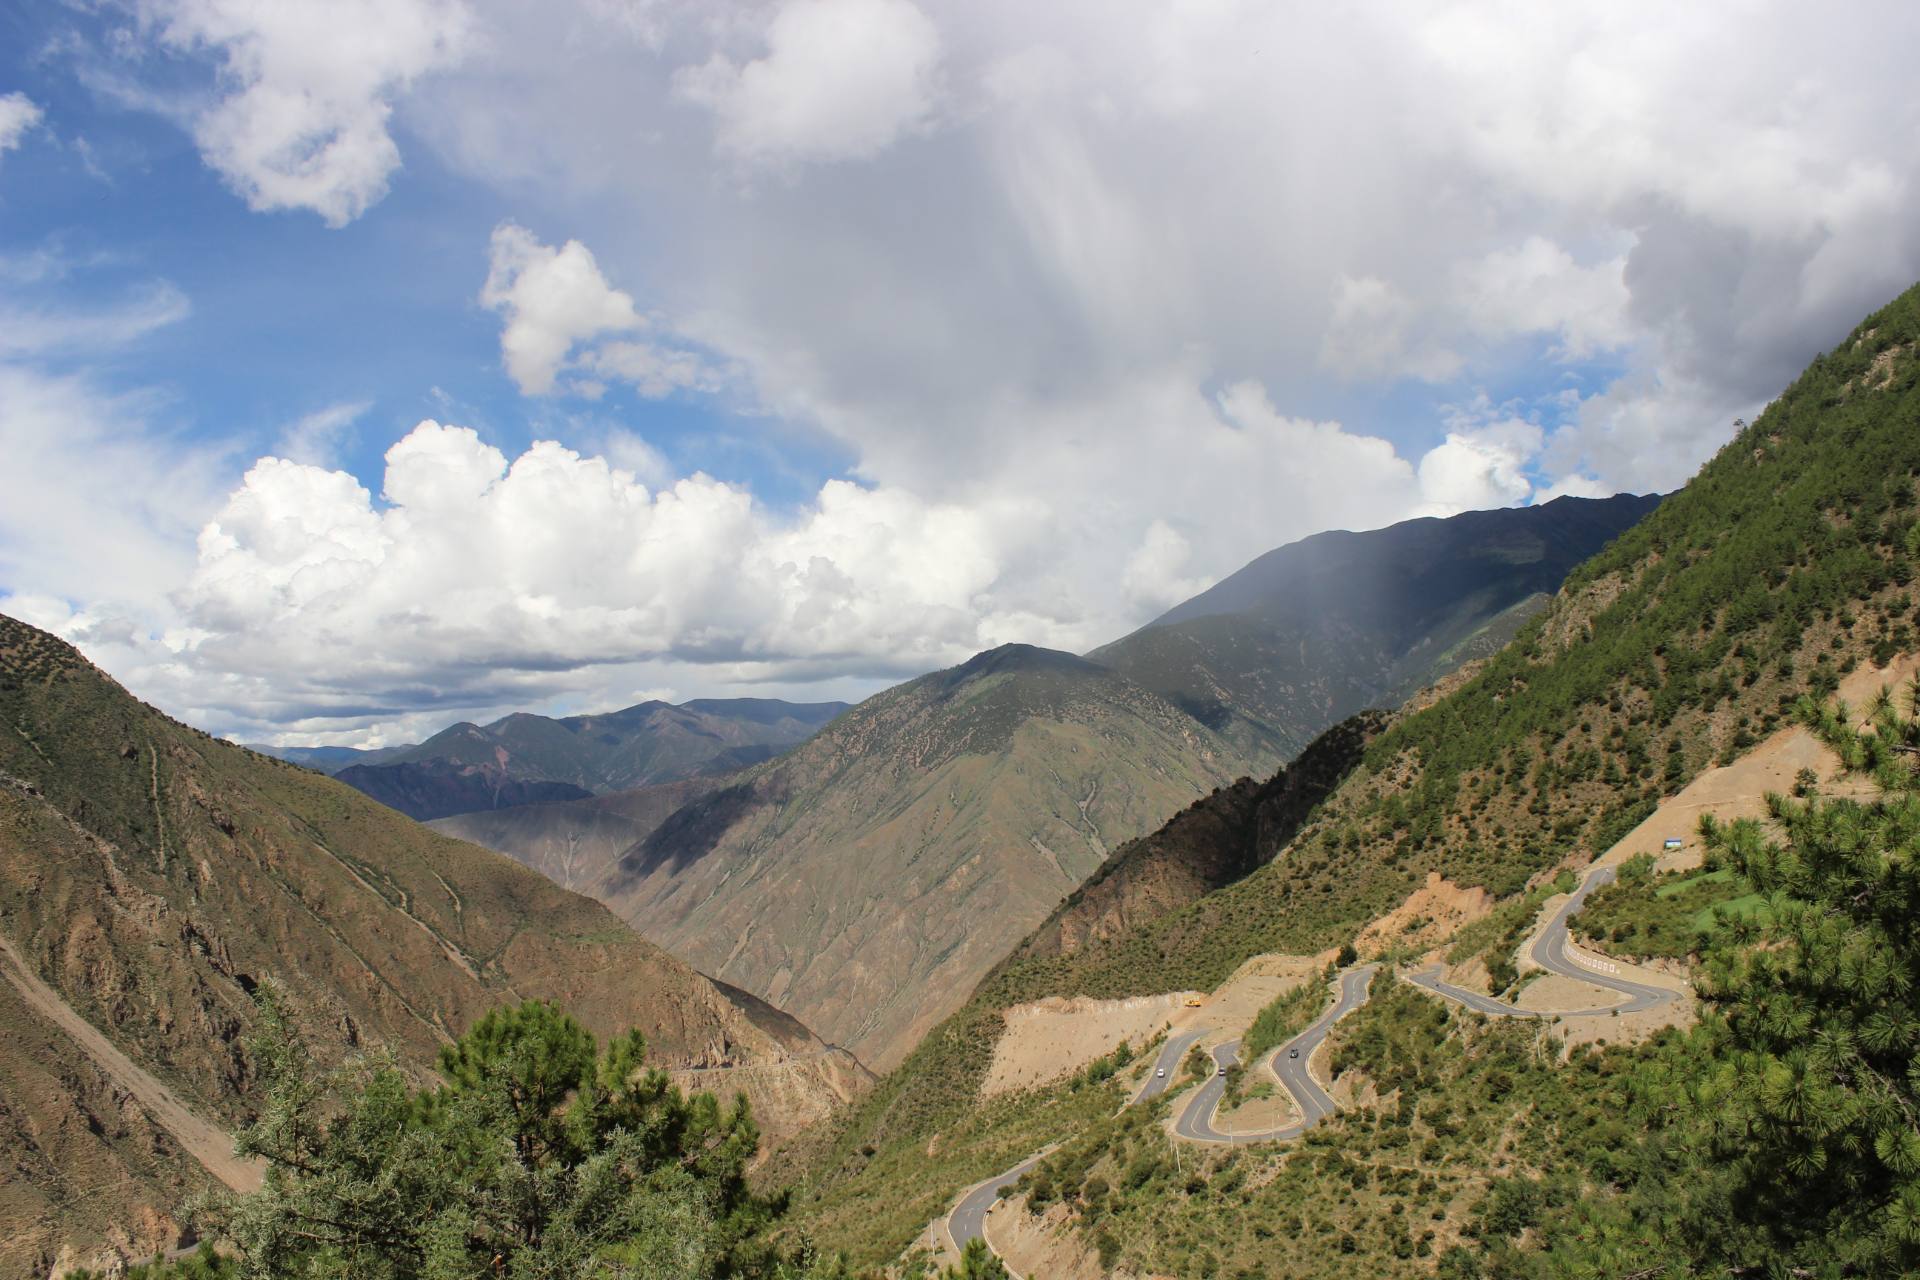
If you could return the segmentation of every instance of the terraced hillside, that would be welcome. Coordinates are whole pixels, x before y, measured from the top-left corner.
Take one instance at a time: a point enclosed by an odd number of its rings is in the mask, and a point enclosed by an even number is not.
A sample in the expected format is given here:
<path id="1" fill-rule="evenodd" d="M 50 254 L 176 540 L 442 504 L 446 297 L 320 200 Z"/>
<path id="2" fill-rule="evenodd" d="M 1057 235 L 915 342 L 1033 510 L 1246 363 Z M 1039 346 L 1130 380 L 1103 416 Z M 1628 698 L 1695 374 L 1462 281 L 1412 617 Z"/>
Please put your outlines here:
<path id="1" fill-rule="evenodd" d="M 1920 288 L 1869 318 L 1652 514 L 1574 572 L 1547 608 L 1463 685 L 1386 729 L 1271 861 L 1200 899 L 1145 910 L 1067 951 L 1043 936 L 1016 953 L 830 1133 L 787 1155 L 813 1176 L 805 1207 L 819 1233 L 869 1259 L 891 1256 L 965 1184 L 998 1170 L 1100 1112 L 1068 1085 L 983 1106 L 979 1094 L 1006 1008 L 1044 996 L 1114 996 L 1212 988 L 1252 956 L 1339 948 L 1437 874 L 1507 902 L 1454 939 L 1494 971 L 1494 995 L 1516 975 L 1498 972 L 1534 913 L 1521 894 L 1606 849 L 1705 767 L 1737 756 L 1788 719 L 1799 698 L 1830 694 L 1848 670 L 1916 648 L 1913 576 L 1920 563 Z M 1270 1232 L 1319 1236 L 1302 1274 L 1421 1272 L 1451 1248 L 1448 1274 L 1480 1274 L 1477 1257 L 1499 1255 L 1502 1274 L 1543 1274 L 1548 1264 L 1520 1238 L 1530 1223 L 1589 1202 L 1632 1204 L 1630 1170 L 1660 1167 L 1661 1153 L 1625 1155 L 1629 1137 L 1604 1119 L 1639 1107 L 1657 1128 L 1681 1108 L 1670 1082 L 1725 1045 L 1687 1040 L 1626 1097 L 1624 1050 L 1581 1058 L 1574 1076 L 1538 1072 L 1539 1030 L 1449 1036 L 1450 1015 L 1402 993 L 1356 1017 L 1340 1036 L 1396 1108 L 1332 1126 L 1280 1163 L 1293 1207 L 1263 1221 Z M 1314 1179 L 1348 1176 L 1376 1191 L 1401 1178 L 1373 1166 L 1406 1167 L 1410 1134 L 1457 1153 L 1444 1121 L 1455 1105 L 1472 1134 L 1463 1169 L 1495 1163 L 1527 1185 L 1454 1184 L 1434 1210 L 1448 1232 L 1423 1239 L 1347 1209 L 1350 1192 Z M 1205 1235 L 1252 1192 L 1205 1198 L 1208 1177 L 1232 1172 L 1232 1156 L 1184 1178 L 1126 1133 L 1118 1172 L 1160 1187 L 1134 1241 L 1165 1246 L 1155 1260 L 1115 1237 L 1116 1259 L 1138 1268 L 1205 1264 Z M 1674 1249 L 1758 1250 L 1755 1236 L 1702 1231 L 1699 1220 L 1674 1226 Z M 1648 1265 L 1643 1247 L 1615 1223 L 1604 1238 L 1617 1275 Z M 1764 1173 L 1728 1157 L 1673 1200 Z M 1225 825 L 1199 862 L 1227 866 L 1249 831 Z M 1092 1234 L 1120 1195 L 1109 1164 L 1101 1177 L 1115 1195 L 1073 1215 Z M 1268 1186 L 1277 1166 L 1239 1172 L 1247 1187 Z M 1400 1190 L 1403 1210 L 1424 1179 L 1415 1170 Z M 905 1184 L 903 1168 L 926 1168 L 929 1182 Z M 1415 1086 L 1436 1096 L 1432 1125 Z M 1822 897 L 1825 887 L 1796 881 L 1794 891 Z"/>
<path id="2" fill-rule="evenodd" d="M 26 1176 L 7 1179 L 0 1203 L 0 1272 L 14 1275 L 51 1262 L 61 1243 L 169 1244 L 180 1199 L 208 1179 L 162 1116 L 30 998 L 37 983 L 209 1125 L 229 1127 L 246 1116 L 256 1071 L 243 1044 L 255 1015 L 250 993 L 270 978 L 285 984 L 309 1041 L 328 1058 L 385 1045 L 416 1069 L 431 1063 L 440 1046 L 497 1003 L 536 996 L 557 1000 L 601 1033 L 640 1027 L 658 1061 L 694 1084 L 746 1087 L 771 1131 L 815 1117 L 861 1088 L 863 1070 L 780 1012 L 714 983 L 638 936 L 599 905 L 489 851 L 435 834 L 328 778 L 207 737 L 136 701 L 61 640 L 0 616 L 0 936 L 9 962 L 0 966 L 0 1160 Z"/>

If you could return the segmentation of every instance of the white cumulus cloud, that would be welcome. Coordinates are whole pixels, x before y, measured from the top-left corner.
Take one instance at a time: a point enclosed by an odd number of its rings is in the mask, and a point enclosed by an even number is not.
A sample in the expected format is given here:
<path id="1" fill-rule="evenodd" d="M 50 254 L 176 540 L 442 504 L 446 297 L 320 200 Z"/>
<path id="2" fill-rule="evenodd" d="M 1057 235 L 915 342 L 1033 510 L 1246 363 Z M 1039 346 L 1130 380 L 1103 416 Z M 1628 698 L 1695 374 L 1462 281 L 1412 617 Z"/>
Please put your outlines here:
<path id="1" fill-rule="evenodd" d="M 215 51 L 221 61 L 221 97 L 198 115 L 193 128 L 203 157 L 255 210 L 310 209 L 335 228 L 347 224 L 382 197 L 402 159 L 390 127 L 393 101 L 415 78 L 457 62 L 467 44 L 473 18 L 464 0 L 145 0 L 146 12 L 168 42 L 178 48 Z"/>
<path id="2" fill-rule="evenodd" d="M 178 596 L 191 662 L 214 673 L 255 681 L 313 717 L 332 707 L 357 716 L 368 699 L 404 701 L 418 685 L 431 685 L 439 699 L 492 690 L 503 672 L 547 673 L 654 659 L 779 665 L 858 656 L 869 668 L 914 669 L 972 649 L 980 640 L 979 598 L 1002 572 L 997 538 L 985 513 L 923 503 L 912 495 L 832 481 L 796 520 L 776 521 L 740 489 L 697 474 L 656 490 L 606 460 L 540 441 L 512 460 L 468 429 L 425 420 L 388 450 L 381 504 L 349 474 L 269 456 L 255 464 L 198 538 L 198 564 Z"/>
<path id="3" fill-rule="evenodd" d="M 658 327 L 640 314 L 631 295 L 609 284 L 589 248 L 575 239 L 556 248 L 542 243 L 528 229 L 506 222 L 495 229 L 491 238 L 489 272 L 479 300 L 502 316 L 501 351 L 508 372 L 525 395 L 553 393 L 563 370 L 571 369 L 632 384 L 642 395 L 658 398 L 679 389 L 718 390 L 723 379 L 696 353 L 642 337 L 600 340 L 607 335 L 640 334 Z M 591 386 L 584 378 L 573 389 Z"/>

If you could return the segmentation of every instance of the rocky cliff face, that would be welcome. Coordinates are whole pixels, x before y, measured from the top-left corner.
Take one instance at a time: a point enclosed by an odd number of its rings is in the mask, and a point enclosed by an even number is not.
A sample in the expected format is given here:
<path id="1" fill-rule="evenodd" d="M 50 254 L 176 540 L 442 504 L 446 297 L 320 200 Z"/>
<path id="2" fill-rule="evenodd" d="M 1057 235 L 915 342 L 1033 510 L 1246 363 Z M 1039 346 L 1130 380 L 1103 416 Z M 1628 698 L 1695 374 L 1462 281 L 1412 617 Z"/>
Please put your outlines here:
<path id="1" fill-rule="evenodd" d="M 1263 783 L 1244 778 L 1197 801 L 1154 832 L 1124 844 L 1013 953 L 1013 959 L 1074 955 L 1091 943 L 1121 935 L 1247 875 L 1274 857 L 1313 809 L 1359 761 L 1367 745 L 1393 718 L 1385 712 L 1364 712 L 1327 731 L 1288 766 Z"/>
<path id="2" fill-rule="evenodd" d="M 442 1044 L 496 1003 L 540 996 L 561 1002 L 602 1036 L 635 1025 L 647 1034 L 654 1059 L 692 1083 L 746 1086 L 765 1128 L 776 1135 L 815 1117 L 862 1085 L 863 1069 L 786 1016 L 716 985 L 621 924 L 603 908 L 490 851 L 438 835 L 327 778 L 207 737 L 134 700 L 58 639 L 0 616 L 0 932 L 27 971 L 202 1120 L 229 1127 L 245 1121 L 254 1070 L 245 1043 L 255 1015 L 250 993 L 270 976 L 285 985 L 316 1055 L 332 1059 L 381 1043 L 424 1073 Z M 206 1176 L 189 1155 L 61 1029 L 21 1003 L 17 984 L 0 984 L 0 1016 L 14 1033 L 0 1041 L 0 1155 L 13 1169 L 64 1171 L 0 1195 L 0 1270 L 50 1261 L 62 1242 L 100 1243 L 166 1214 Z"/>

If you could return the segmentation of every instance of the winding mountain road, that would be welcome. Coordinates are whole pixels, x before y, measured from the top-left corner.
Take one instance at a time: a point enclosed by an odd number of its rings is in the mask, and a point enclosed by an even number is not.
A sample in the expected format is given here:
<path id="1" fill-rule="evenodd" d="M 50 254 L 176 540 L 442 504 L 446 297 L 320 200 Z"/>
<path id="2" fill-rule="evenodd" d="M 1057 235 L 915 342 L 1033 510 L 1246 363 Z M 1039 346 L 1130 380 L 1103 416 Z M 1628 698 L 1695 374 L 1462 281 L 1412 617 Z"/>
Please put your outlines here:
<path id="1" fill-rule="evenodd" d="M 1628 996 L 1624 1002 L 1606 1006 L 1569 1010 L 1523 1010 L 1491 997 L 1440 981 L 1441 967 L 1437 965 L 1408 976 L 1408 981 L 1441 997 L 1490 1016 L 1546 1019 L 1601 1016 L 1637 1012 L 1658 1007 L 1676 998 L 1675 991 L 1626 980 L 1575 963 L 1570 956 L 1568 920 L 1581 909 L 1590 893 L 1616 879 L 1614 867 L 1593 867 L 1574 894 L 1569 897 L 1538 934 L 1529 952 L 1533 961 L 1547 971 Z"/>
<path id="2" fill-rule="evenodd" d="M 1224 1089 L 1224 1080 L 1216 1075 L 1207 1081 L 1185 1108 L 1175 1133 L 1197 1141 L 1244 1143 L 1291 1139 L 1336 1110 L 1336 1105 L 1307 1068 L 1308 1061 L 1338 1019 L 1365 1002 L 1377 966 L 1367 965 L 1341 974 L 1338 999 L 1312 1025 L 1272 1052 L 1267 1060 L 1277 1080 L 1290 1092 L 1303 1121 L 1269 1133 L 1231 1134 L 1217 1132 L 1210 1125 Z M 1052 1148 L 1047 1148 L 966 1192 L 948 1215 L 946 1229 L 954 1250 L 960 1251 L 976 1236 L 984 1239 L 987 1214 L 1000 1197 L 1001 1189 L 1014 1183 L 1043 1160 Z M 1170 1037 L 1157 1055 L 1151 1073 L 1128 1105 L 1136 1104 L 1166 1092 L 1188 1050 L 1205 1035 L 1204 1027 Z M 1236 1040 L 1213 1049 L 1215 1063 L 1230 1066 L 1240 1041 Z"/>
<path id="3" fill-rule="evenodd" d="M 1337 1000 L 1310 1026 L 1274 1050 L 1263 1059 L 1272 1075 L 1290 1093 L 1301 1120 L 1269 1131 L 1234 1133 L 1214 1129 L 1213 1122 L 1224 1094 L 1226 1080 L 1216 1073 L 1188 1102 L 1175 1126 L 1175 1136 L 1192 1141 L 1230 1144 L 1281 1141 L 1297 1138 L 1308 1128 L 1335 1113 L 1338 1107 L 1309 1070 L 1309 1061 L 1338 1020 L 1366 1002 L 1377 966 L 1368 964 L 1341 974 Z M 1228 1067 L 1238 1060 L 1238 1039 L 1215 1047 L 1211 1053 L 1217 1066 Z"/>
<path id="4" fill-rule="evenodd" d="M 1208 1079 L 1185 1104 L 1173 1130 L 1176 1137 L 1190 1141 L 1231 1145 L 1293 1140 L 1337 1111 L 1337 1105 L 1308 1068 L 1312 1056 L 1340 1019 L 1366 1002 L 1378 965 L 1368 964 L 1340 974 L 1337 999 L 1313 1024 L 1263 1058 L 1263 1062 L 1292 1098 L 1300 1118 L 1289 1125 L 1267 1131 L 1234 1134 L 1216 1129 L 1213 1123 L 1224 1094 L 1226 1080 L 1218 1073 Z M 1677 998 L 1674 991 L 1624 979 L 1577 962 L 1572 955 L 1568 920 L 1581 909 L 1592 892 L 1615 880 L 1613 867 L 1593 867 L 1576 890 L 1537 933 L 1527 953 L 1543 970 L 1621 994 L 1626 1000 L 1610 1006 L 1569 1010 L 1525 1010 L 1440 980 L 1441 965 L 1406 976 L 1406 980 L 1439 997 L 1492 1016 L 1543 1019 L 1602 1016 L 1657 1008 Z M 1037 1165 L 1052 1151 L 1051 1146 L 966 1192 L 947 1217 L 947 1232 L 956 1252 L 977 1236 L 984 1239 L 987 1214 L 1000 1198 L 1000 1192 Z M 1158 1054 L 1153 1071 L 1128 1106 L 1153 1098 L 1168 1089 L 1185 1054 L 1206 1032 L 1195 1029 L 1170 1038 Z M 1238 1060 L 1238 1039 L 1217 1046 L 1210 1052 L 1217 1067 L 1229 1067 Z"/>
<path id="5" fill-rule="evenodd" d="M 985 1216 L 999 1198 L 1000 1189 L 1012 1184 L 1041 1161 L 1051 1151 L 1049 1147 L 996 1176 L 978 1184 L 964 1194 L 948 1216 L 947 1231 L 955 1252 L 960 1252 L 971 1239 L 984 1236 Z M 1170 1037 L 1160 1051 L 1142 1087 L 1127 1104 L 1133 1105 L 1163 1093 L 1177 1074 L 1178 1065 L 1190 1047 L 1204 1035 L 1204 1028 Z"/>
<path id="6" fill-rule="evenodd" d="M 1156 1059 L 1154 1072 L 1148 1076 L 1140 1091 L 1134 1096 L 1129 1105 L 1136 1104 L 1166 1091 L 1177 1075 L 1178 1066 L 1191 1046 L 1205 1035 L 1204 1029 L 1195 1029 L 1170 1038 L 1163 1047 Z"/>

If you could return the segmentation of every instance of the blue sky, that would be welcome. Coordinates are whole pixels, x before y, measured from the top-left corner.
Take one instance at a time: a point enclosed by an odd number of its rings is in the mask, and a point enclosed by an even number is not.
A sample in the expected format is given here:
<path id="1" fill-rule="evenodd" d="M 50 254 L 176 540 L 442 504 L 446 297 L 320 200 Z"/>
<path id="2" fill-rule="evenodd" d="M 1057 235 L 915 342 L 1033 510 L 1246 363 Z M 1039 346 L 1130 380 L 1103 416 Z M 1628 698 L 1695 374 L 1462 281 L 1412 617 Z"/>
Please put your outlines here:
<path id="1" fill-rule="evenodd" d="M 1913 107 L 1899 53 L 1916 15 L 1898 4 L 1841 32 L 1782 3 L 1745 16 L 1737 61 L 1715 16 L 1627 6 L 1423 5 L 1307 15 L 1230 2 L 1116 18 L 1109 5 L 932 4 L 931 0 L 585 1 L 530 9 L 478 0 L 130 0 L 86 6 L 15 6 L 0 17 L 0 399 L 0 607 L 68 636 L 136 691 L 215 731 L 289 742 L 401 740 L 461 715 L 612 707 L 647 696 L 854 696 L 1009 639 L 1082 650 L 1115 637 L 1270 547 L 1316 531 L 1558 496 L 1674 488 L 1815 352 L 1920 273 Z"/>
<path id="2" fill-rule="evenodd" d="M 372 216 L 335 229 L 303 211 L 252 212 L 201 159 L 191 137 L 173 121 L 86 87 L 86 66 L 100 56 L 70 47 L 106 48 L 130 18 L 110 8 L 95 13 L 51 7 L 11 15 L 1 83 L 42 106 L 47 122 L 8 156 L 1 195 L 6 252 L 15 258 L 45 253 L 65 264 L 60 279 L 17 284 L 16 301 L 63 311 L 108 311 L 162 282 L 183 293 L 191 313 L 134 344 L 76 354 L 64 363 L 89 368 L 114 387 L 164 391 L 172 401 L 166 417 L 195 438 L 237 450 L 242 462 L 274 449 L 289 425 L 338 405 L 366 406 L 336 438 L 335 461 L 378 491 L 384 450 L 419 419 L 451 412 L 512 454 L 538 437 L 591 443 L 595 422 L 617 422 L 642 433 L 680 468 L 736 477 L 776 505 L 805 501 L 825 476 L 844 470 L 848 458 L 817 432 L 769 432 L 715 397 L 677 396 L 651 401 L 617 391 L 602 403 L 527 404 L 500 367 L 498 319 L 478 306 L 482 246 L 499 221 L 536 211 L 442 165 L 432 148 L 409 146 L 403 175 Z M 210 84 L 207 62 L 155 52 L 139 66 L 164 92 L 191 93 Z M 544 219 L 565 226 L 565 212 L 548 208 Z"/>

